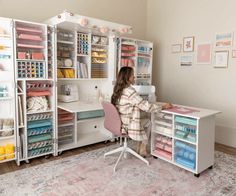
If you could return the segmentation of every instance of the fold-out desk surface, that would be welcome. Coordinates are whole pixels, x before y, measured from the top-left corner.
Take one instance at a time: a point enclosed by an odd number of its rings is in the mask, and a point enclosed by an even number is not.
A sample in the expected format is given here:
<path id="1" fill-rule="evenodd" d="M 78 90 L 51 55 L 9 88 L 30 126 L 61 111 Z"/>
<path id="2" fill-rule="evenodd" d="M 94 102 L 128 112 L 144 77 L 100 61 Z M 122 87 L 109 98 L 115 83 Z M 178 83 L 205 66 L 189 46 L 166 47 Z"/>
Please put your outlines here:
<path id="1" fill-rule="evenodd" d="M 62 102 L 58 102 L 58 108 L 65 110 L 71 113 L 84 112 L 88 111 L 99 110 L 103 109 L 101 104 L 97 102 L 98 103 L 90 103 L 88 102 L 79 101 L 75 102 L 66 103 Z"/>

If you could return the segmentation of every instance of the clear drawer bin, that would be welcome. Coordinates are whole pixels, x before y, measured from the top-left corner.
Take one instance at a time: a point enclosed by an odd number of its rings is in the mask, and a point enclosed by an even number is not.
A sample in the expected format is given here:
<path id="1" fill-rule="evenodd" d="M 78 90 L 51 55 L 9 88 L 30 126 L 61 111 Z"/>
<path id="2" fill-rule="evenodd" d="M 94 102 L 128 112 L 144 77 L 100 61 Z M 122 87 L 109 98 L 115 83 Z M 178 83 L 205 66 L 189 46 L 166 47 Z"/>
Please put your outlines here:
<path id="1" fill-rule="evenodd" d="M 190 169 L 194 170 L 196 167 L 196 146 L 187 143 L 182 141 L 177 140 L 175 141 L 174 150 L 174 161 L 178 164 Z"/>

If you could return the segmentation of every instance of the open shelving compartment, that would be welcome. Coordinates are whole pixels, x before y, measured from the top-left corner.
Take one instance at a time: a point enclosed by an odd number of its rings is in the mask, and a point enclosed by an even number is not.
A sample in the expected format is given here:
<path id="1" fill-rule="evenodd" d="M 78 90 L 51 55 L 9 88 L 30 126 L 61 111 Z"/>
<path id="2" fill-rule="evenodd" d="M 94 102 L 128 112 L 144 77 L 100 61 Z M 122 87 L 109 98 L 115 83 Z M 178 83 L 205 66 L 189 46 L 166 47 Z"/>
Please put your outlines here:
<path id="1" fill-rule="evenodd" d="M 173 115 L 169 114 L 161 113 L 156 113 L 152 115 L 152 123 L 151 142 L 151 153 L 153 156 L 157 156 L 167 161 L 171 161 L 173 156 L 173 135 L 172 131 L 173 121 Z"/>
<path id="2" fill-rule="evenodd" d="M 119 61 L 119 67 L 126 67 L 126 66 L 134 68 L 135 77 L 137 74 L 137 48 L 136 41 L 132 39 L 126 38 L 120 38 L 119 41 L 120 47 L 119 51 L 120 55 Z"/>
<path id="3" fill-rule="evenodd" d="M 193 118 L 183 116 L 175 115 L 174 126 L 174 153 L 175 151 L 174 158 L 174 162 L 182 167 L 193 171 L 194 173 L 196 170 L 196 163 L 197 165 L 196 156 L 197 146 L 196 144 L 197 140 L 198 120 Z"/>
<path id="4" fill-rule="evenodd" d="M 18 79 L 41 79 L 47 77 L 47 71 L 46 73 L 47 67 L 47 28 L 45 25 L 15 20 L 15 37 L 16 49 L 15 51 L 16 57 L 17 75 Z"/>
<path id="5" fill-rule="evenodd" d="M 151 85 L 152 79 L 152 63 L 153 47 L 153 43 L 147 41 L 129 38 L 123 37 L 119 38 L 118 39 L 118 49 L 119 47 L 118 53 L 119 55 L 118 70 L 122 67 L 127 67 L 125 66 L 131 67 L 134 69 L 135 79 L 135 84 L 138 85 Z"/>
<path id="6" fill-rule="evenodd" d="M 90 60 L 91 52 L 91 33 L 85 32 L 77 31 L 77 78 L 82 79 L 87 79 L 91 77 L 91 58 Z"/>
<path id="7" fill-rule="evenodd" d="M 27 120 L 27 139 L 28 155 L 28 159 L 42 154 L 53 153 L 53 148 L 54 142 L 53 140 L 54 136 L 53 131 L 54 121 L 53 110 L 54 98 L 53 81 L 26 81 L 26 88 Z"/>
<path id="8" fill-rule="evenodd" d="M 109 65 L 108 58 L 108 51 L 109 41 L 108 37 L 103 35 L 104 36 L 93 34 L 92 33 L 91 43 L 92 47 L 91 58 L 91 78 L 108 78 L 108 63 Z"/>
<path id="9" fill-rule="evenodd" d="M 62 28 L 57 28 L 57 74 L 58 78 L 70 78 L 68 79 L 76 78 L 76 69 L 77 71 L 76 64 L 76 45 L 75 38 L 76 40 L 76 35 L 75 31 Z"/>
<path id="10" fill-rule="evenodd" d="M 76 120 L 75 114 L 69 112 L 65 110 L 61 109 L 58 108 L 58 151 L 62 151 L 65 147 L 69 145 L 69 146 L 74 144 L 75 142 L 75 131 L 74 133 L 75 127 L 75 118 Z"/>
<path id="11" fill-rule="evenodd" d="M 137 80 L 137 84 L 140 85 L 151 85 L 152 79 L 152 63 L 153 47 L 153 43 L 145 41 L 137 40 Z"/>
<path id="12" fill-rule="evenodd" d="M 14 72 L 13 41 L 13 37 L 12 20 L 7 18 L 0 18 L 0 106 L 1 110 L 0 111 L 0 163 L 18 159 L 17 158 L 16 135 L 16 127 L 15 112 L 16 114 L 15 107 L 15 90 L 14 92 L 15 87 Z"/>

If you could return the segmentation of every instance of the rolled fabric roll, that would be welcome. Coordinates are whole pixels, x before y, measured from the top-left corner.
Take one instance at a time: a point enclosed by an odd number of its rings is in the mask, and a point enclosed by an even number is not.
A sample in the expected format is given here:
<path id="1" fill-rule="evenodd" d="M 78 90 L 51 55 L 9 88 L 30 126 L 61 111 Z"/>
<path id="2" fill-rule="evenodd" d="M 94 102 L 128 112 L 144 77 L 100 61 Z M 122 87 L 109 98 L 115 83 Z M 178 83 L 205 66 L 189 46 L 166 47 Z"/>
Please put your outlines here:
<path id="1" fill-rule="evenodd" d="M 72 67 L 73 63 L 71 59 L 65 59 L 64 62 L 65 67 Z"/>
<path id="2" fill-rule="evenodd" d="M 183 157 L 184 155 L 184 150 L 182 149 L 178 151 L 177 154 L 178 156 Z"/>
<path id="3" fill-rule="evenodd" d="M 186 144 L 182 142 L 178 141 L 176 141 L 175 144 L 176 147 L 185 148 Z"/>
<path id="4" fill-rule="evenodd" d="M 189 155 L 189 159 L 193 161 L 195 161 L 195 156 L 196 158 L 195 153 L 190 153 Z"/>
<path id="5" fill-rule="evenodd" d="M 185 159 L 180 157 L 177 157 L 176 160 L 176 162 L 180 164 L 189 168 L 194 169 L 195 167 L 195 162 L 188 160 Z"/>
<path id="6" fill-rule="evenodd" d="M 187 151 L 185 151 L 183 155 L 184 155 L 184 158 L 189 159 L 189 154 L 191 154 Z"/>

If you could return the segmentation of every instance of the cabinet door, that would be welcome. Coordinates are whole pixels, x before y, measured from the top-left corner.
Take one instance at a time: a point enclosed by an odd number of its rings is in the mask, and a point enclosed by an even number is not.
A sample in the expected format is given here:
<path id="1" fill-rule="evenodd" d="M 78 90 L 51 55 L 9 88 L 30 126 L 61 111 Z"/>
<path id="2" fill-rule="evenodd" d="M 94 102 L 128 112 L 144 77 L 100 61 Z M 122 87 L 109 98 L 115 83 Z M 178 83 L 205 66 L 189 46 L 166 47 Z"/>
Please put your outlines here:
<path id="1" fill-rule="evenodd" d="M 136 77 L 135 83 L 138 85 L 150 85 L 152 80 L 152 65 L 153 47 L 153 43 L 149 42 L 150 41 L 145 41 L 121 37 L 123 38 L 119 38 L 118 49 L 119 56 L 118 67 L 118 72 L 121 67 L 131 67 L 134 69 L 135 79 Z"/>
<path id="2" fill-rule="evenodd" d="M 13 25 L 12 19 L 4 18 L 0 18 L 0 162 L 3 162 L 15 159 L 16 155 L 15 147 L 16 145 L 16 136 L 15 115 L 15 107 L 14 74 L 13 48 L 13 32 L 12 23 Z"/>
<path id="3" fill-rule="evenodd" d="M 142 85 L 149 85 L 151 84 L 152 72 L 152 60 L 153 48 L 153 44 L 150 42 L 141 41 L 137 41 L 137 79 L 137 84 Z"/>
<path id="4" fill-rule="evenodd" d="M 13 32 L 12 23 L 13 25 L 12 19 L 5 18 L 1 18 L 0 16 L 0 79 L 1 81 L 6 80 L 14 80 L 14 76 L 13 55 Z"/>

